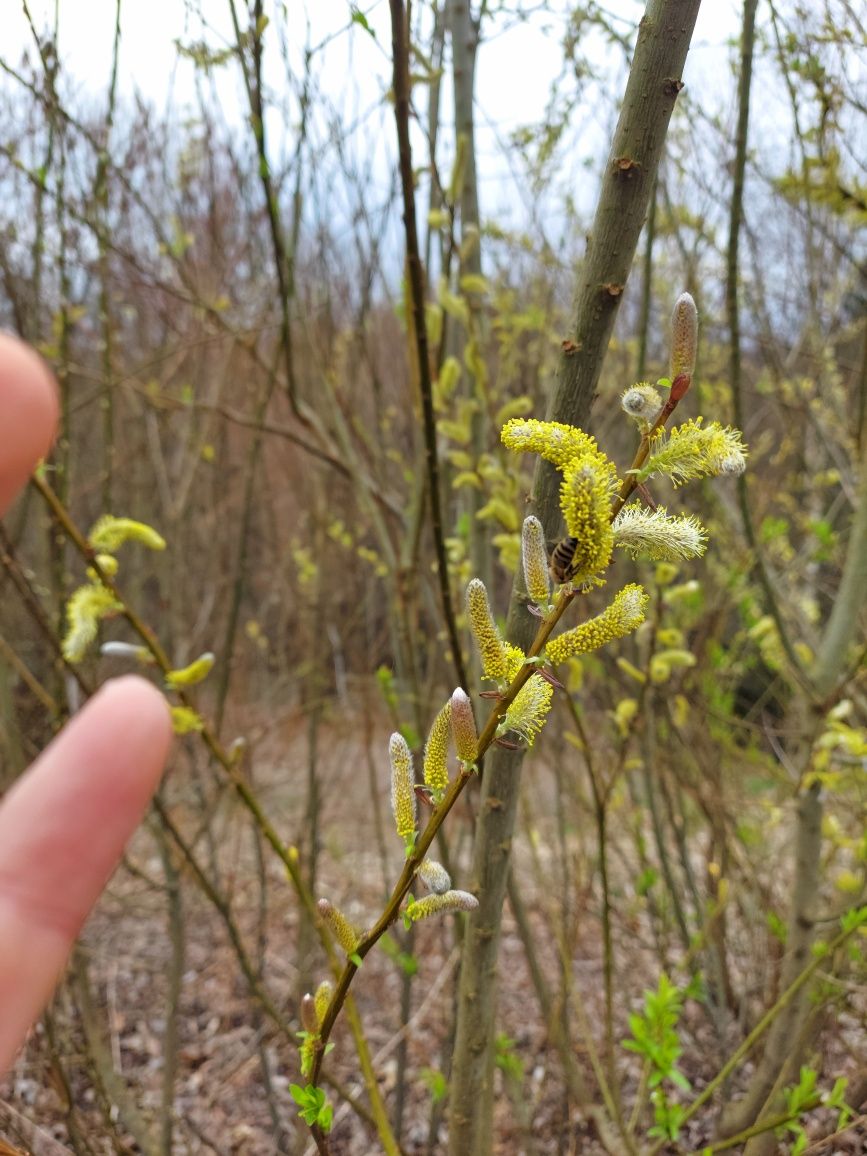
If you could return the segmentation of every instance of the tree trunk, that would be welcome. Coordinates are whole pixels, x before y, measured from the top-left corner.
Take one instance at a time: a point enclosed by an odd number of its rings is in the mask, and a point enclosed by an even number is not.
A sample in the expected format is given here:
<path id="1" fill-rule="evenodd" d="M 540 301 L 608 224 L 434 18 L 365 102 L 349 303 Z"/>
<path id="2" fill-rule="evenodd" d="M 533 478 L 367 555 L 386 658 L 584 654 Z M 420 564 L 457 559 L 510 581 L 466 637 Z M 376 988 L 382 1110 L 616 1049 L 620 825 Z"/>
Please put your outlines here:
<path id="1" fill-rule="evenodd" d="M 668 125 L 681 84 L 681 75 L 701 0 L 650 0 L 643 18 L 622 107 L 602 181 L 600 195 L 575 300 L 573 334 L 563 348 L 559 376 L 548 409 L 548 418 L 576 425 L 586 423 L 621 297 L 636 251 Z M 522 753 L 495 747 L 484 768 L 472 883 L 481 907 L 468 922 L 460 977 L 457 1035 L 451 1086 L 449 1156 L 485 1156 L 491 1149 L 496 961 L 520 780 Z M 557 473 L 542 463 L 536 469 L 531 506 L 550 537 L 556 534 L 559 518 Z M 521 576 L 515 576 L 508 623 L 508 637 L 525 650 L 534 635 L 534 621 L 519 600 Z"/>

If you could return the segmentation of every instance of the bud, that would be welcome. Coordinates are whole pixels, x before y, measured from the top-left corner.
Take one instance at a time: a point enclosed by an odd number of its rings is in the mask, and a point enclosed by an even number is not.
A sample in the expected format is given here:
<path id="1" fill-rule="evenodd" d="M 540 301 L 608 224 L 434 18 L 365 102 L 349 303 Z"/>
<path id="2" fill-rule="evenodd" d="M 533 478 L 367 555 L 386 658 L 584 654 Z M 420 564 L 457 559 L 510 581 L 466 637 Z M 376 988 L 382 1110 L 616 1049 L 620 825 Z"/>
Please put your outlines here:
<path id="1" fill-rule="evenodd" d="M 317 902 L 317 909 L 320 915 L 328 924 L 335 938 L 347 955 L 353 954 L 361 938 L 361 932 L 349 922 L 343 914 L 327 900 L 323 898 Z"/>
<path id="2" fill-rule="evenodd" d="M 533 601 L 542 605 L 547 604 L 550 596 L 550 583 L 548 571 L 548 560 L 544 532 L 540 520 L 531 515 L 524 520 L 522 531 L 522 558 L 524 578 L 527 591 Z"/>
<path id="3" fill-rule="evenodd" d="M 411 753 L 406 741 L 398 731 L 391 735 L 389 746 L 389 754 L 391 766 L 391 789 L 392 807 L 398 836 L 405 841 L 415 835 L 416 823 L 416 798 L 414 788 L 414 778 Z"/>
<path id="4" fill-rule="evenodd" d="M 443 894 L 449 891 L 451 887 L 451 882 L 448 872 L 439 862 L 425 858 L 417 869 L 417 875 L 432 893 Z"/>
<path id="5" fill-rule="evenodd" d="M 447 762 L 450 725 L 451 704 L 449 700 L 440 710 L 433 723 L 426 742 L 424 754 L 424 783 L 439 795 L 447 789 L 449 780 Z"/>
<path id="6" fill-rule="evenodd" d="M 314 996 L 307 992 L 302 998 L 300 1012 L 301 1020 L 304 1030 L 311 1034 L 318 1034 L 319 1030 L 319 1023 L 316 1011 Z"/>
<path id="7" fill-rule="evenodd" d="M 695 369 L 698 332 L 698 319 L 696 305 L 690 293 L 682 293 L 678 299 L 673 310 L 671 328 L 671 349 L 670 374 L 672 381 L 681 375 L 692 376 Z"/>
<path id="8" fill-rule="evenodd" d="M 659 413 L 662 407 L 661 396 L 655 388 L 647 383 L 638 383 L 625 391 L 621 398 L 621 406 L 625 413 L 640 423 L 652 423 Z"/>
<path id="9" fill-rule="evenodd" d="M 475 762 L 478 750 L 478 739 L 471 701 L 461 687 L 455 689 L 451 698 L 451 724 L 453 738 L 457 755 L 460 761 L 465 764 L 471 764 Z"/>
<path id="10" fill-rule="evenodd" d="M 152 663 L 153 659 L 147 648 L 133 644 L 120 641 L 111 641 L 101 644 L 100 653 L 105 657 L 130 658 L 142 663 Z"/>

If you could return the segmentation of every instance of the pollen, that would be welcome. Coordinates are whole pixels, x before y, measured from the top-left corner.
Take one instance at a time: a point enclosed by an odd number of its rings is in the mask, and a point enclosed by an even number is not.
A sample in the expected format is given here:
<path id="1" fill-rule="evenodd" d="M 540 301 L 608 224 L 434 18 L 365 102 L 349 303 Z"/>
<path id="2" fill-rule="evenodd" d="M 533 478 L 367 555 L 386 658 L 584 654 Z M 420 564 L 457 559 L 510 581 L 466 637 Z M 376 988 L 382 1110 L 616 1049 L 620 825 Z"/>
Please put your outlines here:
<path id="1" fill-rule="evenodd" d="M 613 546 L 613 532 L 611 526 L 611 494 L 617 483 L 616 470 L 612 462 L 599 451 L 585 454 L 568 463 L 564 470 L 560 494 L 560 504 L 569 535 L 577 540 L 571 563 L 571 580 L 580 585 L 592 581 L 610 562 Z"/>
<path id="2" fill-rule="evenodd" d="M 563 423 L 514 418 L 505 424 L 501 432 L 501 440 L 506 447 L 516 452 L 535 453 L 549 461 L 559 468 L 563 468 L 570 460 L 589 451 L 598 453 L 595 439 L 581 429 Z"/>

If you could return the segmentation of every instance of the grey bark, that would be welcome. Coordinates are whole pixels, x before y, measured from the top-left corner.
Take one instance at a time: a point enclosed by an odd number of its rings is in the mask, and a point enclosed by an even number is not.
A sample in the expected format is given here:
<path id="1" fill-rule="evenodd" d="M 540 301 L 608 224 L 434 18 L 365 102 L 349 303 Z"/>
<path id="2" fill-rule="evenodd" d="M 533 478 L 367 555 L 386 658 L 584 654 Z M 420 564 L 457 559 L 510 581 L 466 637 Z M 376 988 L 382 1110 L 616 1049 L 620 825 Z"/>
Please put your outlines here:
<path id="1" fill-rule="evenodd" d="M 603 176 L 600 195 L 575 298 L 573 334 L 564 344 L 559 375 L 550 400 L 547 418 L 577 425 L 587 421 L 619 304 L 637 248 L 669 121 L 682 84 L 680 79 L 701 0 L 650 0 L 640 25 L 636 48 L 612 145 Z M 473 887 L 481 907 L 468 922 L 460 975 L 457 1036 L 451 1086 L 449 1156 L 485 1156 L 490 1151 L 493 1096 L 493 1044 L 496 1001 L 496 962 L 520 781 L 522 753 L 496 748 L 484 767 L 474 858 Z M 559 521 L 558 475 L 542 463 L 535 473 L 531 505 L 550 537 L 556 534 Z M 526 650 L 533 636 L 534 623 L 516 595 L 520 593 L 520 577 L 516 576 L 509 613 L 508 638 Z"/>

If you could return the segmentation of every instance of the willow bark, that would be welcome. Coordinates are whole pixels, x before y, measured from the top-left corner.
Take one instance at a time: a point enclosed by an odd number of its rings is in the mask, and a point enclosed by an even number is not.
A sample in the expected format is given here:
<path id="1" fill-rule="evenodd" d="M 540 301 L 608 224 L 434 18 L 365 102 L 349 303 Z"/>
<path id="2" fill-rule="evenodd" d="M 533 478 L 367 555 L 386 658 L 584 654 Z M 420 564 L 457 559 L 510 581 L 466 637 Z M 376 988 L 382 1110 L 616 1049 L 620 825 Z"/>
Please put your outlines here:
<path id="1" fill-rule="evenodd" d="M 670 118 L 682 84 L 680 80 L 701 0 L 650 0 L 639 28 L 637 44 L 615 133 L 603 176 L 599 199 L 575 298 L 573 332 L 564 344 L 559 374 L 550 399 L 547 418 L 579 426 L 587 422 L 609 340 L 642 229 Z M 451 1156 L 486 1156 L 492 1145 L 493 1042 L 496 1005 L 496 963 L 520 781 L 522 753 L 496 747 L 484 769 L 475 849 L 473 888 L 481 907 L 468 922 L 460 975 L 457 1034 L 451 1088 L 449 1152 Z M 559 522 L 558 475 L 544 462 L 536 468 L 530 510 L 538 515 L 549 538 L 557 535 Z M 520 601 L 521 577 L 516 574 L 508 620 L 508 638 L 525 649 L 534 634 L 533 620 Z"/>

